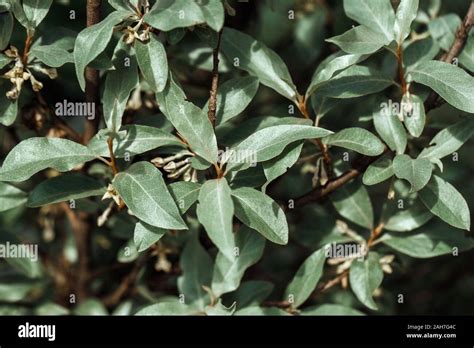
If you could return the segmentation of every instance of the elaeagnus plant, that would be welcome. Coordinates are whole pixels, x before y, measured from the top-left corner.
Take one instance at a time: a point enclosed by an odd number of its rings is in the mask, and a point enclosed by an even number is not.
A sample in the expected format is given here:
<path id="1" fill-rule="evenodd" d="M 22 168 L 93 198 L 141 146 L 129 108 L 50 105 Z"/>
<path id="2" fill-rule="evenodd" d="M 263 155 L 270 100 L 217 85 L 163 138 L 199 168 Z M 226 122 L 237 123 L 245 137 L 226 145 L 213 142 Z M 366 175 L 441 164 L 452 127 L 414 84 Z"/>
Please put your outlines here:
<path id="1" fill-rule="evenodd" d="M 474 130 L 474 34 L 474 1 L 367 0 L 322 1 L 142 0 L 0 0 L 0 149 L 1 157 L 0 180 L 0 314 L 274 315 L 338 315 L 430 313 L 429 305 L 419 301 L 418 291 L 435 292 L 445 311 L 457 310 L 437 287 L 451 270 L 462 268 L 473 246 L 468 202 L 472 195 L 472 145 L 468 141 Z M 464 276 L 461 269 L 448 285 L 468 297 L 473 283 L 455 283 Z M 37 260 L 16 253 L 22 245 L 36 250 Z"/>

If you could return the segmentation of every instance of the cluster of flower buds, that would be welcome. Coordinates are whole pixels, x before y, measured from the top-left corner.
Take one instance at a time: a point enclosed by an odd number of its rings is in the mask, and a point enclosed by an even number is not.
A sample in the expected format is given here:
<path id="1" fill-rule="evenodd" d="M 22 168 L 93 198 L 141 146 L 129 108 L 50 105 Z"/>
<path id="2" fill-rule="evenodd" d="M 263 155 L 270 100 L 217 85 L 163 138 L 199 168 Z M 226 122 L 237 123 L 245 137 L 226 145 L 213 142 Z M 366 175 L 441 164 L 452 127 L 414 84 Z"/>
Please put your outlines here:
<path id="1" fill-rule="evenodd" d="M 121 201 L 120 197 L 117 192 L 116 192 L 114 187 L 110 184 L 109 184 L 106 192 L 102 198 L 102 200 L 112 198 L 119 207 L 121 205 Z"/>
<path id="2" fill-rule="evenodd" d="M 32 65 L 31 67 L 27 67 L 24 65 L 17 48 L 12 46 L 7 50 L 5 51 L 5 55 L 15 60 L 15 63 L 12 69 L 5 73 L 2 77 L 9 79 L 13 86 L 11 90 L 6 93 L 6 96 L 10 99 L 14 100 L 18 98 L 20 94 L 23 83 L 28 80 L 31 82 L 32 88 L 35 92 L 39 91 L 43 88 L 43 84 L 35 78 L 30 69 L 38 71 L 47 75 L 52 79 L 57 78 L 57 73 L 56 69 L 52 68 L 46 68 L 39 65 Z"/>
<path id="3" fill-rule="evenodd" d="M 152 159 L 151 162 L 158 168 L 163 168 L 163 170 L 169 173 L 167 177 L 171 179 L 176 179 L 182 176 L 182 180 L 185 181 L 197 182 L 197 172 L 191 165 L 191 161 L 193 154 L 186 150 L 180 152 L 176 154 L 165 158 L 159 157 Z"/>
<path id="4" fill-rule="evenodd" d="M 136 39 L 140 41 L 148 41 L 150 38 L 150 27 L 146 25 L 142 31 L 141 28 L 143 23 L 143 19 L 140 19 L 140 21 L 134 27 L 128 26 L 123 30 L 124 37 L 123 39 L 125 43 L 129 45 L 133 44 Z"/>

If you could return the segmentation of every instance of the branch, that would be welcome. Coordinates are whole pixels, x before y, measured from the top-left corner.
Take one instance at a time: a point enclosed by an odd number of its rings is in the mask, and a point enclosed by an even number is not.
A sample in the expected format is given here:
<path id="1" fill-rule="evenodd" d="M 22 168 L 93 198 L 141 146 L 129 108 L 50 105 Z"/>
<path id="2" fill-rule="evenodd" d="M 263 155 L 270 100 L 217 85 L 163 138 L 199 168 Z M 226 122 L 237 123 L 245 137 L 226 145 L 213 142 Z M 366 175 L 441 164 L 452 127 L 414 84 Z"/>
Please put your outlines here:
<path id="1" fill-rule="evenodd" d="M 90 67 L 86 67 L 85 76 L 86 85 L 85 86 L 85 92 L 86 102 L 91 103 L 95 103 L 95 110 L 97 110 L 100 103 L 100 79 L 98 71 Z M 100 14 L 101 0 L 87 0 L 87 27 L 89 27 L 100 22 Z M 97 131 L 100 119 L 96 114 L 93 120 L 86 119 L 85 130 L 83 136 L 83 141 L 86 145 Z"/>
<path id="2" fill-rule="evenodd" d="M 222 33 L 222 29 L 218 34 L 217 44 L 213 51 L 213 61 L 212 80 L 209 103 L 208 106 L 208 117 L 213 127 L 215 127 L 216 121 L 217 98 L 217 94 L 219 75 L 218 67 L 219 63 L 219 57 L 218 59 Z"/>

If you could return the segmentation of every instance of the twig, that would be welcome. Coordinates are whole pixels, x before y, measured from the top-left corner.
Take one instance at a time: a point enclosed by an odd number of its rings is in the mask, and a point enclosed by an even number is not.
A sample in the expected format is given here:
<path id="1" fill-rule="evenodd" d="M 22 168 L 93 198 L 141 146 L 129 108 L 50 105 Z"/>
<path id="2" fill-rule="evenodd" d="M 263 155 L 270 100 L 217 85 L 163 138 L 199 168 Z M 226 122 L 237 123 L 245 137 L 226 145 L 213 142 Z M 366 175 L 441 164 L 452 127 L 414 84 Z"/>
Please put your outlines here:
<path id="1" fill-rule="evenodd" d="M 222 29 L 218 34 L 217 44 L 213 51 L 213 61 L 212 80 L 210 93 L 210 97 L 208 107 L 208 117 L 213 127 L 215 127 L 216 121 L 217 99 L 217 93 L 219 77 L 219 73 L 218 69 L 219 63 L 219 52 L 222 33 Z"/>
<path id="2" fill-rule="evenodd" d="M 115 156 L 113 150 L 113 139 L 114 138 L 110 137 L 107 139 L 108 151 L 109 149 L 110 162 L 109 164 L 112 169 L 114 176 L 116 176 L 117 175 L 119 171 L 117 166 Z"/>
<path id="3" fill-rule="evenodd" d="M 86 67 L 85 76 L 86 85 L 85 86 L 85 94 L 86 102 L 91 103 L 95 103 L 96 109 L 97 111 L 100 104 L 100 79 L 98 71 L 90 67 Z M 87 0 L 87 28 L 100 22 L 100 14 L 101 0 Z M 83 141 L 86 145 L 97 131 L 100 119 L 97 114 L 92 120 L 87 119 L 83 136 Z"/>
<path id="4" fill-rule="evenodd" d="M 407 92 L 407 84 L 405 78 L 405 73 L 403 63 L 403 48 L 401 44 L 398 44 L 397 47 L 396 54 L 398 65 L 398 70 L 399 80 L 401 87 L 402 91 L 402 95 L 405 95 Z"/>

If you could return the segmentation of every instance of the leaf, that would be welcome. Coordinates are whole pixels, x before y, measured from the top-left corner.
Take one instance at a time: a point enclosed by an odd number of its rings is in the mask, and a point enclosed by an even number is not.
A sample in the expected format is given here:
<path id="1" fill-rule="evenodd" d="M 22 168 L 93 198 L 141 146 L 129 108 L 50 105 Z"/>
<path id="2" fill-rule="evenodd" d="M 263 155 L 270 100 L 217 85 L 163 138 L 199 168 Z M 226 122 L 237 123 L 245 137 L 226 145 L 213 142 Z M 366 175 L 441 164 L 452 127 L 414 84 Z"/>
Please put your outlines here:
<path id="1" fill-rule="evenodd" d="M 259 315 L 272 316 L 287 316 L 290 314 L 289 313 L 279 308 L 275 307 L 267 307 L 251 306 L 239 310 L 234 313 L 234 315 L 239 316 L 239 315 L 248 316 L 255 316 Z"/>
<path id="2" fill-rule="evenodd" d="M 367 168 L 363 176 L 362 180 L 365 185 L 374 185 L 384 181 L 388 179 L 394 175 L 391 158 L 386 155 L 378 159 Z"/>
<path id="3" fill-rule="evenodd" d="M 338 73 L 343 70 L 366 59 L 368 55 L 349 54 L 345 54 L 341 51 L 327 57 L 323 62 L 321 62 L 313 75 L 310 85 L 307 90 L 305 98 L 306 100 L 325 82 L 329 80 Z"/>
<path id="4" fill-rule="evenodd" d="M 406 232 L 411 231 L 423 225 L 430 220 L 433 216 L 427 208 L 417 200 L 408 207 L 400 211 L 393 215 L 385 222 L 384 227 L 385 230 L 399 232 Z"/>
<path id="5" fill-rule="evenodd" d="M 376 52 L 382 47 L 390 42 L 384 35 L 384 33 L 376 32 L 365 26 L 361 25 L 351 29 L 340 35 L 332 37 L 326 41 L 336 45 L 348 54 L 370 54 Z"/>
<path id="6" fill-rule="evenodd" d="M 186 140 L 193 151 L 206 160 L 211 163 L 217 162 L 217 143 L 212 126 L 206 114 L 198 107 L 192 103 L 186 100 L 186 96 L 175 80 L 174 76 L 171 74 L 168 80 L 167 86 L 163 93 L 157 94 L 157 99 L 160 109 L 177 130 Z"/>
<path id="7" fill-rule="evenodd" d="M 411 185 L 411 191 L 419 191 L 427 184 L 431 177 L 432 171 L 432 166 L 430 162 L 426 159 L 419 158 L 417 159 L 413 159 L 408 155 L 404 154 L 395 156 L 393 163 L 393 171 L 397 178 L 404 179 L 408 181 Z"/>
<path id="8" fill-rule="evenodd" d="M 205 228 L 208 235 L 211 240 L 217 247 L 221 253 L 231 260 L 234 258 L 235 246 L 232 221 L 234 213 L 234 207 L 231 195 L 231 190 L 225 178 L 210 180 L 206 181 L 201 187 L 199 194 L 199 203 L 196 210 L 198 219 Z"/>
<path id="9" fill-rule="evenodd" d="M 416 17 L 418 12 L 419 0 L 401 0 L 396 12 L 395 27 L 394 25 L 395 38 L 400 45 L 409 35 L 411 31 L 411 25 L 413 21 Z"/>
<path id="10" fill-rule="evenodd" d="M 6 97 L 6 93 L 10 90 L 11 85 L 5 81 L 4 83 L 0 83 L 0 123 L 7 127 L 12 125 L 15 121 L 17 117 L 18 111 L 18 99 L 14 100 L 10 100 L 10 99 Z"/>
<path id="11" fill-rule="evenodd" d="M 420 153 L 419 158 L 427 158 L 429 159 L 434 158 L 441 159 L 446 156 L 450 155 L 459 149 L 472 135 L 474 131 L 474 118 L 468 118 L 446 128 L 442 130 L 431 140 L 430 145 L 434 145 L 432 146 L 424 148 L 422 152 Z"/>
<path id="12" fill-rule="evenodd" d="M 113 59 L 113 63 L 115 70 L 109 71 L 106 76 L 103 98 L 103 102 L 104 116 L 107 127 L 112 133 L 116 133 L 121 129 L 122 123 L 122 117 L 131 92 L 137 87 L 139 81 L 138 76 L 137 64 L 134 49 L 123 41 L 119 41 L 115 49 Z"/>
<path id="13" fill-rule="evenodd" d="M 276 157 L 271 160 L 263 162 L 263 168 L 265 175 L 267 179 L 266 183 L 262 187 L 262 192 L 264 192 L 269 184 L 274 180 L 285 173 L 290 168 L 296 163 L 301 153 L 303 147 L 303 143 L 296 142 L 288 146 L 280 155 Z"/>
<path id="14" fill-rule="evenodd" d="M 145 22 L 162 31 L 169 31 L 177 28 L 194 26 L 205 22 L 215 31 L 220 31 L 224 22 L 224 8 L 220 0 L 199 1 L 179 0 L 165 0 L 163 1 L 158 1 L 144 17 Z"/>
<path id="15" fill-rule="evenodd" d="M 371 230 L 373 227 L 373 223 L 374 217 L 372 205 L 370 198 L 366 189 L 360 182 L 355 181 L 340 188 L 332 193 L 329 197 L 332 203 L 339 214 L 354 223 L 360 226 Z"/>
<path id="16" fill-rule="evenodd" d="M 47 14 L 52 3 L 52 0 L 23 0 L 23 6 L 25 15 L 28 20 L 29 24 L 29 28 L 34 29 L 40 24 Z"/>
<path id="17" fill-rule="evenodd" d="M 117 256 L 117 261 L 120 263 L 131 263 L 137 260 L 139 256 L 139 252 L 133 239 L 129 239 L 118 251 Z"/>
<path id="18" fill-rule="evenodd" d="M 351 288 L 358 299 L 367 307 L 373 310 L 377 310 L 377 306 L 372 297 L 373 292 L 379 287 L 383 279 L 383 272 L 379 263 L 379 258 L 377 254 L 373 252 L 370 252 L 365 260 L 356 260 L 352 262 L 350 269 L 349 277 Z"/>
<path id="19" fill-rule="evenodd" d="M 448 231 L 444 228 L 442 229 L 431 229 L 425 232 L 415 231 L 401 234 L 399 233 L 385 233 L 381 240 L 384 244 L 401 253 L 416 258 L 429 258 L 449 254 L 453 254 L 454 251 L 459 252 L 470 250 L 474 247 L 474 242 L 472 238 L 466 237 L 462 231 Z"/>
<path id="20" fill-rule="evenodd" d="M 300 315 L 323 316 L 340 316 L 344 315 L 351 316 L 361 316 L 365 314 L 352 308 L 337 304 L 321 304 L 323 305 L 313 306 L 303 309 Z"/>
<path id="21" fill-rule="evenodd" d="M 409 96 L 404 95 L 402 99 L 402 104 L 408 106 L 408 108 L 412 110 L 408 115 L 404 115 L 404 123 L 406 127 L 410 134 L 414 137 L 418 137 L 422 134 L 426 121 L 426 116 L 423 102 L 420 97 L 413 94 Z"/>
<path id="22" fill-rule="evenodd" d="M 199 194 L 201 187 L 199 183 L 190 182 L 178 181 L 180 182 L 175 182 L 169 185 L 170 192 L 177 204 L 181 214 L 184 214 L 198 199 Z"/>
<path id="23" fill-rule="evenodd" d="M 75 315 L 84 316 L 89 316 L 108 315 L 107 309 L 105 307 L 102 303 L 102 302 L 97 299 L 93 298 L 88 298 L 82 302 L 74 309 L 74 313 Z"/>
<path id="24" fill-rule="evenodd" d="M 459 56 L 459 62 L 467 69 L 472 72 L 474 72 L 474 35 L 470 35 L 467 39 L 466 43 L 464 47 Z"/>
<path id="25" fill-rule="evenodd" d="M 415 41 L 409 44 L 404 50 L 403 57 L 407 72 L 408 72 L 415 66 L 420 63 L 424 61 L 428 61 L 434 59 L 437 55 L 440 49 L 436 41 L 430 37 L 425 39 Z"/>
<path id="26" fill-rule="evenodd" d="M 298 269 L 295 275 L 287 287 L 285 291 L 284 299 L 288 301 L 292 297 L 294 302 L 290 302 L 293 308 L 297 308 L 306 301 L 314 290 L 321 277 L 323 272 L 323 268 L 326 258 L 325 249 L 323 248 L 316 251 L 309 256 Z"/>
<path id="27" fill-rule="evenodd" d="M 277 244 L 287 244 L 288 240 L 288 227 L 285 215 L 282 209 L 268 196 L 252 188 L 243 187 L 233 190 L 232 193 L 235 209 L 235 214 L 239 220 L 251 228 L 256 230 L 269 240 Z"/>
<path id="28" fill-rule="evenodd" d="M 237 289 L 246 269 L 256 263 L 262 256 L 266 240 L 253 230 L 243 226 L 236 232 L 234 245 L 236 249 L 232 251 L 231 259 L 221 252 L 219 252 L 216 258 L 211 286 L 213 294 L 217 297 Z"/>
<path id="29" fill-rule="evenodd" d="M 114 156 L 117 158 L 122 158 L 126 156 L 132 156 L 144 153 L 160 147 L 171 146 L 185 147 L 184 143 L 178 138 L 170 133 L 155 127 L 139 125 L 126 125 L 121 128 L 126 133 L 124 137 L 115 137 L 113 140 L 113 144 Z M 109 136 L 107 130 L 100 130 L 91 140 L 88 145 L 88 147 L 96 156 L 109 157 L 110 155 L 107 143 L 107 140 Z"/>
<path id="30" fill-rule="evenodd" d="M 198 241 L 198 234 L 193 232 L 188 238 L 180 259 L 180 264 L 183 274 L 182 276 L 178 278 L 178 287 L 180 294 L 184 294 L 185 303 L 189 305 L 196 305 L 198 308 L 203 309 L 210 302 L 207 294 L 203 288 L 203 286 L 209 287 L 212 279 L 213 263 L 210 257 Z"/>
<path id="31" fill-rule="evenodd" d="M 123 20 L 131 15 L 131 13 L 126 11 L 114 11 L 98 24 L 88 27 L 79 33 L 76 39 L 74 50 L 74 57 L 76 72 L 81 89 L 85 92 L 85 85 L 84 70 L 88 64 L 94 60 L 98 55 L 104 51 L 112 36 L 114 26 L 118 24 Z"/>
<path id="32" fill-rule="evenodd" d="M 27 194 L 14 186 L 4 183 L 0 182 L 0 212 L 6 211 L 17 207 L 23 205 L 27 200 Z"/>
<path id="33" fill-rule="evenodd" d="M 95 159 L 95 157 L 87 147 L 66 139 L 56 138 L 33 137 L 22 141 L 9 152 L 0 170 L 0 181 L 22 181 L 26 180 L 36 173 L 47 168 L 52 168 L 62 172 L 69 171 L 75 167 L 85 162 Z"/>
<path id="34" fill-rule="evenodd" d="M 138 64 L 143 75 L 148 84 L 149 84 L 154 92 L 162 92 L 166 86 L 168 75 L 168 65 L 166 52 L 164 47 L 155 34 L 151 33 L 149 43 L 144 43 L 139 40 L 136 40 L 135 45 L 136 53 Z"/>
<path id="35" fill-rule="evenodd" d="M 108 0 L 109 3 L 114 9 L 119 10 L 123 10 L 134 11 L 134 7 L 137 5 L 138 1 L 139 0 L 130 0 L 132 1 L 126 0 Z"/>
<path id="36" fill-rule="evenodd" d="M 152 226 L 142 222 L 138 222 L 135 226 L 134 235 L 134 243 L 139 253 L 147 249 L 154 244 L 159 240 L 166 234 L 166 230 Z"/>
<path id="37" fill-rule="evenodd" d="M 323 138 L 323 143 L 328 145 L 341 147 L 352 150 L 365 155 L 372 156 L 376 156 L 382 154 L 384 150 L 384 145 L 377 137 L 370 132 L 362 128 L 353 127 L 342 130 L 332 135 Z"/>
<path id="38" fill-rule="evenodd" d="M 451 105 L 460 110 L 470 113 L 474 113 L 474 96 L 472 92 L 474 88 L 474 81 L 472 77 L 462 69 L 448 63 L 437 61 L 426 61 L 420 63 L 410 71 L 411 78 L 415 81 L 431 88 Z"/>
<path id="39" fill-rule="evenodd" d="M 432 178 L 424 189 L 419 192 L 419 196 L 424 205 L 435 215 L 437 216 L 447 223 L 458 228 L 468 230 L 470 229 L 470 213 L 468 205 L 463 197 L 452 185 L 434 174 Z"/>
<path id="40" fill-rule="evenodd" d="M 180 216 L 179 211 L 163 180 L 161 172 L 148 162 L 137 162 L 128 168 L 127 170 L 116 175 L 112 183 L 117 192 L 123 200 L 131 212 L 141 220 L 153 226 L 168 229 L 176 229 L 178 230 L 187 229 L 186 225 Z"/>
<path id="41" fill-rule="evenodd" d="M 67 63 L 74 63 L 74 59 L 73 54 L 64 49 L 52 44 L 52 45 L 34 45 L 30 51 L 30 56 L 36 58 L 47 66 L 56 68 L 61 66 Z"/>
<path id="42" fill-rule="evenodd" d="M 222 162 L 227 163 L 226 171 L 241 170 L 248 168 L 254 163 L 265 161 L 269 160 L 281 154 L 287 145 L 293 142 L 305 139 L 313 139 L 323 137 L 333 133 L 325 129 L 311 126 L 299 125 L 280 125 L 265 128 L 254 133 L 240 143 L 235 147 L 224 153 Z"/>
<path id="43" fill-rule="evenodd" d="M 246 71 L 252 75 L 258 77 L 262 84 L 271 88 L 292 101 L 297 102 L 297 91 L 287 67 L 281 58 L 272 50 L 262 43 L 248 35 L 236 30 L 228 28 L 224 28 L 222 34 L 221 48 L 226 57 L 237 67 Z"/>
<path id="44" fill-rule="evenodd" d="M 428 30 L 432 37 L 436 40 L 439 45 L 443 50 L 448 51 L 453 43 L 455 38 L 455 34 L 457 29 L 461 24 L 461 20 L 457 14 L 446 14 L 433 19 L 428 22 Z"/>
<path id="45" fill-rule="evenodd" d="M 396 151 L 397 154 L 404 154 L 407 144 L 407 137 L 405 129 L 398 116 L 398 115 L 391 110 L 390 104 L 385 102 L 381 104 L 381 109 L 374 112 L 373 115 L 373 121 L 376 131 L 392 151 Z"/>
<path id="46" fill-rule="evenodd" d="M 38 256 L 37 244 L 27 244 L 29 253 L 24 255 L 27 257 L 14 257 L 11 255 L 5 255 L 8 245 L 20 245 L 26 243 L 19 239 L 16 235 L 11 233 L 4 230 L 0 230 L 0 247 L 4 256 L 12 256 L 12 257 L 2 257 L 6 262 L 24 275 L 30 278 L 41 278 L 43 273 L 42 263 L 39 254 Z"/>
<path id="47" fill-rule="evenodd" d="M 152 316 L 163 315 L 167 316 L 190 315 L 192 310 L 186 304 L 179 302 L 177 298 L 175 302 L 162 302 L 147 306 L 138 311 L 135 315 L 140 316 L 148 316 L 148 315 Z"/>
<path id="48" fill-rule="evenodd" d="M 258 79 L 252 76 L 248 76 L 244 77 L 239 77 L 231 79 L 219 86 L 217 96 L 216 125 L 218 125 L 228 121 L 241 113 L 249 104 L 257 92 L 259 85 Z M 209 101 L 203 108 L 203 110 L 207 110 Z"/>
<path id="49" fill-rule="evenodd" d="M 330 80 L 319 88 L 319 94 L 322 96 L 334 98 L 353 98 L 362 96 L 382 91 L 394 83 L 391 79 L 368 67 L 353 65 Z"/>
<path id="50" fill-rule="evenodd" d="M 207 306 L 205 310 L 206 315 L 211 316 L 229 316 L 233 315 L 236 309 L 236 304 L 235 302 L 229 307 L 228 308 L 223 305 L 221 299 L 219 299 L 216 304 Z"/>
<path id="51" fill-rule="evenodd" d="M 274 288 L 273 284 L 269 282 L 265 281 L 253 280 L 242 282 L 236 291 L 231 294 L 231 300 L 236 302 L 238 310 L 239 309 L 250 306 L 257 306 L 267 298 L 272 292 Z"/>
<path id="52" fill-rule="evenodd" d="M 79 199 L 94 196 L 102 196 L 106 191 L 106 189 L 102 183 L 85 175 L 78 173 L 66 173 L 66 174 L 54 177 L 44 181 L 35 187 L 29 195 L 27 205 L 29 207 L 39 207 L 45 205 L 66 201 Z"/>
<path id="53" fill-rule="evenodd" d="M 9 11 L 3 12 L 3 10 L 1 14 L 0 12 L 0 49 L 1 51 L 5 50 L 8 46 L 9 45 L 13 29 L 14 22 L 12 14 Z"/>
<path id="54" fill-rule="evenodd" d="M 394 32 L 395 16 L 390 0 L 379 0 L 375 1 L 371 0 L 362 0 L 358 1 L 348 0 L 344 0 L 343 4 L 345 13 L 348 17 L 369 28 L 384 35 L 388 41 L 392 41 L 394 38 Z"/>

